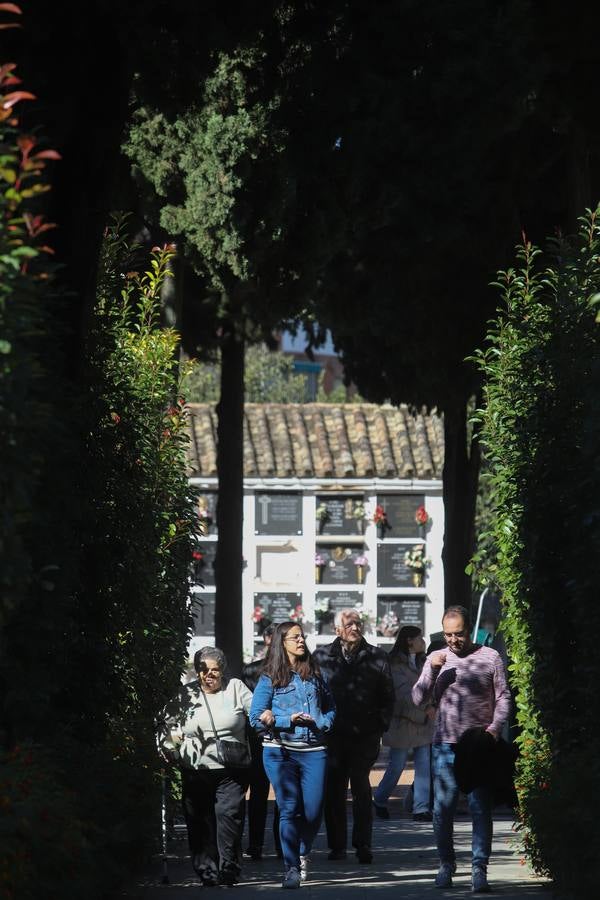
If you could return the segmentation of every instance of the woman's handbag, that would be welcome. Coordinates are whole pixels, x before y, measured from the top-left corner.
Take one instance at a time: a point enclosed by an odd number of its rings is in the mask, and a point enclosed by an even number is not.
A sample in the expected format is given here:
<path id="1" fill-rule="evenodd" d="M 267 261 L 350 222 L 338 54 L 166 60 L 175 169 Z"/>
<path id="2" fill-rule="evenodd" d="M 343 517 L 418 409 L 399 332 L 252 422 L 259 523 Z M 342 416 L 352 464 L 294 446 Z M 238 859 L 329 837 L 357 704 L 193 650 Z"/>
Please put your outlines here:
<path id="1" fill-rule="evenodd" d="M 224 768 L 248 768 L 251 764 L 251 755 L 249 746 L 247 741 L 243 744 L 237 741 L 232 741 L 218 738 L 211 710 L 205 693 L 202 689 L 202 692 L 211 723 L 211 726 L 215 736 L 215 743 L 217 760 Z"/>

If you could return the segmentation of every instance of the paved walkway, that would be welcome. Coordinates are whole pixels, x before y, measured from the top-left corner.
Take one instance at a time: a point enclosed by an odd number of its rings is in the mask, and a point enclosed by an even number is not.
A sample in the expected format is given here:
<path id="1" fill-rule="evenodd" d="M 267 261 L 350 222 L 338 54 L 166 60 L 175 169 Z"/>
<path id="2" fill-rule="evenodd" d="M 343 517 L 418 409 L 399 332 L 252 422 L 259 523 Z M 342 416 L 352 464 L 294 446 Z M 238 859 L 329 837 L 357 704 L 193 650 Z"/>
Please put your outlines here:
<path id="1" fill-rule="evenodd" d="M 404 812 L 398 799 L 390 804 L 392 817 L 389 821 L 375 820 L 373 838 L 374 862 L 370 865 L 359 865 L 351 853 L 346 861 L 328 862 L 324 828 L 320 833 L 314 848 L 310 878 L 301 888 L 303 900 L 333 900 L 363 897 L 366 890 L 377 892 L 377 900 L 415 900 L 419 898 L 470 897 L 470 819 L 465 815 L 457 816 L 456 835 L 458 870 L 452 890 L 434 889 L 433 878 L 438 866 L 431 825 L 415 823 Z M 262 862 L 245 861 L 240 884 L 234 888 L 202 888 L 191 867 L 183 830 L 169 848 L 169 884 L 161 885 L 162 865 L 158 858 L 139 880 L 120 896 L 119 900 L 191 900 L 201 889 L 204 897 L 232 890 L 232 900 L 252 900 L 258 893 L 281 897 L 282 862 L 274 855 L 269 817 L 266 833 L 269 842 Z M 508 814 L 495 817 L 495 834 L 492 863 L 488 872 L 494 895 L 509 900 L 520 898 L 545 900 L 549 897 L 548 884 L 532 875 L 521 863 L 513 844 L 512 819 Z"/>

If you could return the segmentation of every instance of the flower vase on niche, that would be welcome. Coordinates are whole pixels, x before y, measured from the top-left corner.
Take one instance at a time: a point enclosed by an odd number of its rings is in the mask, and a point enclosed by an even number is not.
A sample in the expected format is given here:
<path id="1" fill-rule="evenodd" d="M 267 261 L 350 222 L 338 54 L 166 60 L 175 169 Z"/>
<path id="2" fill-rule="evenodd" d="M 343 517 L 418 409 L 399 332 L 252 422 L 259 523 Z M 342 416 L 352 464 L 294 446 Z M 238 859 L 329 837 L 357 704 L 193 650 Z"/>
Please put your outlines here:
<path id="1" fill-rule="evenodd" d="M 357 565 L 356 567 L 357 581 L 358 584 L 362 584 L 364 579 L 364 570 L 362 565 Z"/>
<path id="2" fill-rule="evenodd" d="M 416 571 L 412 573 L 412 578 L 414 587 L 422 587 L 424 580 L 424 572 L 420 571 Z"/>
<path id="3" fill-rule="evenodd" d="M 320 584 L 322 580 L 322 575 L 323 569 L 326 563 L 325 558 L 321 554 L 317 553 L 315 556 L 314 564 L 315 566 L 315 583 Z"/>
<path id="4" fill-rule="evenodd" d="M 390 527 L 388 522 L 387 515 L 382 505 L 377 504 L 373 517 L 373 521 L 376 526 L 379 539 L 383 541 L 385 534 L 385 530 Z"/>

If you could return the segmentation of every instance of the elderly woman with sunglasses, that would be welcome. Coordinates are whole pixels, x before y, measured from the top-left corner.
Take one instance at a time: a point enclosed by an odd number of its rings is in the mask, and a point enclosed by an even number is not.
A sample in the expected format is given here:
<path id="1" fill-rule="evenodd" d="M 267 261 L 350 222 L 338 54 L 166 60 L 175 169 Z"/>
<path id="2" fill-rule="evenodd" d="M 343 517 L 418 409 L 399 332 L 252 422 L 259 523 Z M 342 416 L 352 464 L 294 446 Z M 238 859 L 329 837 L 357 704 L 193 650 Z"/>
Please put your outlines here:
<path id="1" fill-rule="evenodd" d="M 220 884 L 231 886 L 237 883 L 241 866 L 241 842 L 250 759 L 247 751 L 246 728 L 252 693 L 240 679 L 227 677 L 227 662 L 222 650 L 212 647 L 204 647 L 196 652 L 193 663 L 199 678 L 182 686 L 178 695 L 166 709 L 162 730 L 161 748 L 164 756 L 179 765 L 182 775 L 182 804 L 186 822 L 193 867 L 205 887 Z M 218 741 L 235 750 L 237 757 L 224 762 L 219 751 Z"/>
<path id="2" fill-rule="evenodd" d="M 286 870 L 282 888 L 296 888 L 306 879 L 309 855 L 321 821 L 327 763 L 326 738 L 335 718 L 335 705 L 331 694 L 306 646 L 304 634 L 298 624 L 290 621 L 278 625 L 272 639 L 270 650 L 254 694 L 250 712 L 250 723 L 258 730 L 263 732 L 263 759 L 266 772 L 273 786 L 280 811 L 280 836 Z"/>

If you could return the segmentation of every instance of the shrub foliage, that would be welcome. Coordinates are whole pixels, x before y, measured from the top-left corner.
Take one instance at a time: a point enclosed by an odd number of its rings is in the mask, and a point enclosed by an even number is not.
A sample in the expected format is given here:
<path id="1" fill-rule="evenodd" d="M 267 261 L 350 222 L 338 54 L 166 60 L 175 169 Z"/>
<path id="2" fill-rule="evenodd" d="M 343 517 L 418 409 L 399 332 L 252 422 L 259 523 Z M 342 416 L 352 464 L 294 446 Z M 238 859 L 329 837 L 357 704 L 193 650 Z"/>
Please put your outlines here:
<path id="1" fill-rule="evenodd" d="M 142 255 L 128 247 L 119 222 L 107 231 L 98 279 L 98 295 L 80 379 L 68 378 L 75 349 L 56 311 L 74 299 L 60 293 L 45 236 L 51 227 L 39 214 L 38 200 L 49 188 L 45 166 L 59 156 L 20 130 L 15 104 L 32 96 L 17 89 L 13 66 L 0 66 L 0 456 L 0 586 L 0 894 L 8 900 L 102 897 L 152 848 L 159 831 L 159 792 L 153 721 L 178 682 L 185 658 L 188 630 L 188 575 L 195 530 L 194 498 L 187 482 L 185 466 L 185 409 L 179 386 L 176 333 L 160 328 L 160 288 L 168 272 L 173 250 L 167 246 Z"/>
<path id="2" fill-rule="evenodd" d="M 576 239 L 557 242 L 547 256 L 526 242 L 518 250 L 518 266 L 500 274 L 498 284 L 504 302 L 488 335 L 488 346 L 476 357 L 486 379 L 484 408 L 480 411 L 494 513 L 491 540 L 497 554 L 493 567 L 504 597 L 504 627 L 512 660 L 511 673 L 518 706 L 520 757 L 517 770 L 521 836 L 525 853 L 537 871 L 551 875 L 562 897 L 592 896 L 600 875 L 600 830 L 590 800 L 600 790 L 600 763 L 595 749 L 600 732 L 600 702 L 596 688 L 600 665 L 597 652 L 595 593 L 600 575 L 600 366 L 597 306 L 600 296 L 600 212 L 586 214 Z"/>

